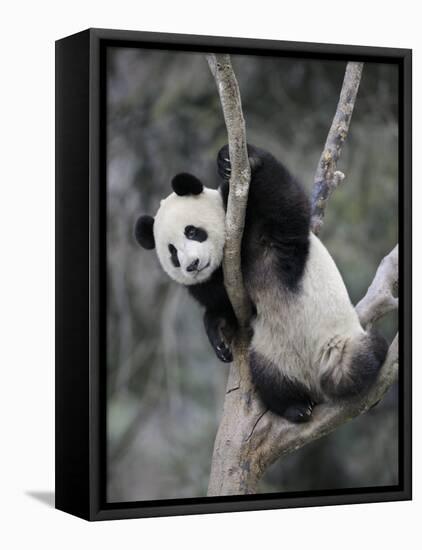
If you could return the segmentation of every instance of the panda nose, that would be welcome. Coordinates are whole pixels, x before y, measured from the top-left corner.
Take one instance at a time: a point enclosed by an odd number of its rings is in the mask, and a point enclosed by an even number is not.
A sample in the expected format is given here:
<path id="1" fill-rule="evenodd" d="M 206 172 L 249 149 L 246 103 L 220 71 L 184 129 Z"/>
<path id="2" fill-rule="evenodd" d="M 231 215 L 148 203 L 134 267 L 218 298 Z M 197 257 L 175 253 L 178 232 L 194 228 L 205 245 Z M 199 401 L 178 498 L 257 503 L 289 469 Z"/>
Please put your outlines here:
<path id="1" fill-rule="evenodd" d="M 197 260 L 192 261 L 187 268 L 186 268 L 188 272 L 198 271 L 196 270 L 198 270 L 199 260 L 200 259 L 195 259 Z"/>

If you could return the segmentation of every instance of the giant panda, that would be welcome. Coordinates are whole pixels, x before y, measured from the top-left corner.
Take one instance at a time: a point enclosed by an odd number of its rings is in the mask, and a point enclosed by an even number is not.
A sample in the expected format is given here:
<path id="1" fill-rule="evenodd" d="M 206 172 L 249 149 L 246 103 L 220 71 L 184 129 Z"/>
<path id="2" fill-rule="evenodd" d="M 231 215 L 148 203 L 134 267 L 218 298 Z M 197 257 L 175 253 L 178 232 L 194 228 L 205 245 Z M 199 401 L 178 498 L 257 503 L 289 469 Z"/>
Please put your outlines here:
<path id="1" fill-rule="evenodd" d="M 264 405 L 277 414 L 293 422 L 305 422 L 310 420 L 314 405 L 326 401 L 351 397 L 365 392 L 374 381 L 386 355 L 387 345 L 383 337 L 373 331 L 367 332 L 362 328 L 336 264 L 323 244 L 310 230 L 310 203 L 302 187 L 286 168 L 267 151 L 248 144 L 251 177 L 241 252 L 242 272 L 246 289 L 253 304 L 252 337 L 249 352 L 251 378 Z M 218 152 L 217 163 L 221 184 L 218 190 L 205 187 L 199 179 L 187 173 L 176 175 L 172 181 L 173 192 L 161 202 L 156 216 L 141 215 L 135 225 L 135 237 L 142 247 L 156 250 L 162 268 L 175 281 L 186 286 L 191 295 L 205 308 L 204 323 L 209 340 L 218 358 L 224 362 L 233 361 L 230 344 L 236 329 L 236 319 L 223 282 L 222 262 L 225 239 L 225 218 L 231 169 L 227 144 Z"/>

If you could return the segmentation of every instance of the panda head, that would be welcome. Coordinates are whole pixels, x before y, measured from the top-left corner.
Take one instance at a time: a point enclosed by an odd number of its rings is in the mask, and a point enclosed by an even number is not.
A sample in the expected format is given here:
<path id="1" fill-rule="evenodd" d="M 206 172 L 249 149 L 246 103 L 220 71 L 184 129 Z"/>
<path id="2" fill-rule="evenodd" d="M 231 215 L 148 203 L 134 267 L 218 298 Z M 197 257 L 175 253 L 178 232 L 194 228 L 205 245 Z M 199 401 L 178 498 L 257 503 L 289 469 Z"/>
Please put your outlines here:
<path id="1" fill-rule="evenodd" d="M 160 206 L 154 218 L 146 215 L 139 217 L 135 226 L 135 238 L 141 246 L 147 249 L 156 249 L 159 260 L 164 270 L 172 279 L 184 285 L 193 285 L 206 281 L 221 264 L 225 239 L 225 212 L 221 195 L 219 191 L 207 188 L 195 177 L 189 174 L 179 174 L 173 178 L 172 183 L 173 193 L 161 201 Z"/>

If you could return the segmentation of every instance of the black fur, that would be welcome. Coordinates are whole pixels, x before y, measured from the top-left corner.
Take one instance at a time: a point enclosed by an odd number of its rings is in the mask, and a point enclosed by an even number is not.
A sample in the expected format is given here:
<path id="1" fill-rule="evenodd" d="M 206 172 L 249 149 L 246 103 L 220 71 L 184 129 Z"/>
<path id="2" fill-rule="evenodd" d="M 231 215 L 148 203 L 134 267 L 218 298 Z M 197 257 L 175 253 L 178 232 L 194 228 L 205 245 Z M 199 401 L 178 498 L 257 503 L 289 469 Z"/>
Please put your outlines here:
<path id="1" fill-rule="evenodd" d="M 307 422 L 311 417 L 315 401 L 307 389 L 301 384 L 296 381 L 290 380 L 280 372 L 278 368 L 256 352 L 251 351 L 249 358 L 252 380 L 264 405 L 277 414 L 284 417 L 293 422 Z"/>
<path id="2" fill-rule="evenodd" d="M 154 217 L 147 215 L 143 215 L 138 218 L 135 224 L 134 231 L 135 238 L 140 245 L 144 248 L 149 250 L 155 248 L 155 242 L 153 233 Z"/>
<path id="3" fill-rule="evenodd" d="M 265 247 L 271 247 L 277 251 L 277 272 L 281 284 L 293 291 L 298 289 L 307 259 L 309 247 L 310 207 L 305 193 L 300 185 L 289 173 L 271 154 L 248 144 L 248 152 L 251 169 L 251 178 L 242 245 L 242 269 L 246 279 L 251 268 L 251 261 L 256 260 Z M 225 338 L 220 328 L 224 323 L 227 333 L 232 334 L 236 327 L 236 319 L 224 287 L 222 269 L 220 268 L 204 283 L 188 287 L 189 293 L 206 308 L 204 323 L 208 338 L 218 358 L 225 362 L 233 359 L 229 348 L 230 338 Z M 220 149 L 217 158 L 218 171 L 223 181 L 220 188 L 225 207 L 227 207 L 230 174 L 231 170 L 227 145 Z M 303 417 L 300 407 L 296 410 L 292 402 L 291 416 Z"/>
<path id="4" fill-rule="evenodd" d="M 196 195 L 200 194 L 203 190 L 203 185 L 201 181 L 194 176 L 190 174 L 186 173 L 182 173 L 175 176 L 172 181 L 172 187 L 175 193 L 180 196 L 190 195 L 188 194 Z"/>
<path id="5" fill-rule="evenodd" d="M 372 330 L 364 336 L 361 344 L 352 359 L 349 368 L 349 376 L 343 377 L 340 383 L 335 384 L 329 375 L 321 377 L 321 386 L 324 392 L 333 399 L 339 398 L 339 399 L 351 397 L 358 395 L 367 391 L 374 382 L 383 363 L 388 350 L 388 345 L 384 337 L 376 331 Z"/>
<path id="6" fill-rule="evenodd" d="M 199 303 L 205 307 L 204 322 L 205 329 L 210 342 L 218 358 L 224 362 L 231 362 L 233 358 L 230 349 L 230 344 L 237 327 L 237 321 L 230 301 L 224 286 L 222 269 L 220 266 L 212 275 L 208 281 L 195 285 L 191 285 L 187 287 L 190 293 Z"/>
<path id="7" fill-rule="evenodd" d="M 269 247 L 276 251 L 277 259 L 277 273 L 283 286 L 293 291 L 297 290 L 304 271 L 309 250 L 310 206 L 307 196 L 298 181 L 288 172 L 286 168 L 269 153 L 252 145 L 247 145 L 251 168 L 251 178 L 242 244 L 242 270 L 246 279 L 250 268 L 250 260 L 254 261 L 264 248 Z M 219 151 L 217 161 L 218 171 L 223 181 L 221 188 L 223 199 L 226 206 L 229 189 L 228 176 L 230 172 L 230 164 L 227 144 Z"/>
<path id="8" fill-rule="evenodd" d="M 179 268 L 181 264 L 180 263 L 179 261 L 177 248 L 172 244 L 168 244 L 168 249 L 170 253 L 170 258 L 172 263 L 174 267 Z"/>
<path id="9" fill-rule="evenodd" d="M 297 180 L 270 153 L 248 144 L 248 152 L 251 169 L 251 178 L 242 244 L 242 271 L 247 289 L 250 281 L 273 285 L 278 283 L 287 291 L 294 293 L 300 291 L 301 281 L 309 254 L 310 206 L 307 196 Z M 294 422 L 305 422 L 310 419 L 314 405 L 321 400 L 321 396 L 310 395 L 310 390 L 296 381 L 286 378 L 277 367 L 251 350 L 250 361 L 252 379 L 264 404 L 274 412 Z M 208 281 L 187 287 L 189 292 L 205 308 L 204 323 L 209 340 L 218 358 L 225 363 L 233 360 L 230 345 L 238 324 L 224 286 L 223 275 L 221 266 L 212 275 Z M 331 377 L 322 378 L 323 391 L 330 397 L 341 398 L 358 394 L 366 390 L 375 379 L 385 357 L 387 345 L 383 338 L 374 333 L 370 333 L 356 352 L 350 367 L 350 376 L 345 376 L 340 384 L 335 385 Z M 227 144 L 219 151 L 217 159 L 218 171 L 222 179 L 220 189 L 226 209 L 231 169 Z M 172 186 L 177 195 L 200 194 L 203 189 L 202 182 L 189 174 L 180 174 L 173 179 Z M 142 217 L 138 221 L 135 233 L 140 244 L 146 248 L 154 248 L 151 217 Z M 207 236 L 190 230 L 189 235 L 201 242 Z"/>
<path id="10" fill-rule="evenodd" d="M 207 232 L 202 228 L 193 226 L 194 225 L 189 225 L 185 227 L 185 235 L 189 240 L 193 240 L 199 242 L 203 242 L 207 240 L 208 236 Z"/>
<path id="11" fill-rule="evenodd" d="M 228 325 L 225 317 L 221 317 L 215 314 L 210 310 L 206 310 L 204 316 L 204 324 L 208 338 L 218 358 L 223 362 L 232 362 L 233 358 L 230 346 L 231 341 L 234 335 L 234 326 Z"/>

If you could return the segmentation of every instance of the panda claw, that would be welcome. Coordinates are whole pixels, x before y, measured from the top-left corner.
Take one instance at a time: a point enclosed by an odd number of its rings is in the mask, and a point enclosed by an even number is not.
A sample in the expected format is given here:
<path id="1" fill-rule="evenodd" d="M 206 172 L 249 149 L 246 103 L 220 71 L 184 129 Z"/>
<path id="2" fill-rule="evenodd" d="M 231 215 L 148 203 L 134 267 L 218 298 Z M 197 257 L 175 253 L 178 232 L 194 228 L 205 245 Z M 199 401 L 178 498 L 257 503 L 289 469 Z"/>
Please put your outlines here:
<path id="1" fill-rule="evenodd" d="M 299 404 L 295 404 L 287 408 L 284 413 L 285 418 L 294 423 L 303 423 L 308 422 L 311 418 L 313 410 L 311 406 L 303 408 L 303 405 Z"/>
<path id="2" fill-rule="evenodd" d="M 229 348 L 223 343 L 217 345 L 215 349 L 217 357 L 223 362 L 224 362 L 228 363 L 233 361 L 233 357 L 231 352 Z"/>

